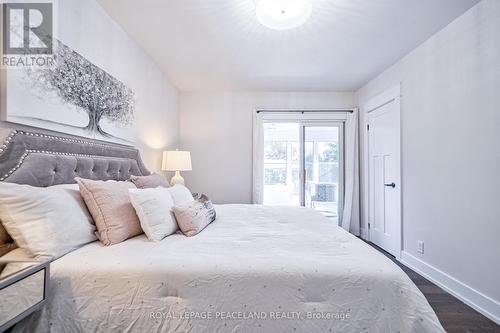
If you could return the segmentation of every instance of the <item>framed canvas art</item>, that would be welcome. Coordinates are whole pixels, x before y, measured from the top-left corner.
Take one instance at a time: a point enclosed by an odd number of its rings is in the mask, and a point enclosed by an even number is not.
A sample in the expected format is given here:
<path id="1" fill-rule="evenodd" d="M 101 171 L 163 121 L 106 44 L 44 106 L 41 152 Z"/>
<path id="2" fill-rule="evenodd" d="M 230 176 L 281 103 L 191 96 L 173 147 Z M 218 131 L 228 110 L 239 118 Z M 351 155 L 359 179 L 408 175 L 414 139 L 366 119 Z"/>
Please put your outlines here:
<path id="1" fill-rule="evenodd" d="M 63 132 L 90 138 L 128 144 L 134 140 L 134 127 L 135 94 L 125 84 L 108 73 L 59 40 L 53 39 L 53 57 L 54 63 L 50 66 L 20 66 L 13 68 L 2 68 L 2 99 L 1 103 L 3 120 L 11 122 Z"/>

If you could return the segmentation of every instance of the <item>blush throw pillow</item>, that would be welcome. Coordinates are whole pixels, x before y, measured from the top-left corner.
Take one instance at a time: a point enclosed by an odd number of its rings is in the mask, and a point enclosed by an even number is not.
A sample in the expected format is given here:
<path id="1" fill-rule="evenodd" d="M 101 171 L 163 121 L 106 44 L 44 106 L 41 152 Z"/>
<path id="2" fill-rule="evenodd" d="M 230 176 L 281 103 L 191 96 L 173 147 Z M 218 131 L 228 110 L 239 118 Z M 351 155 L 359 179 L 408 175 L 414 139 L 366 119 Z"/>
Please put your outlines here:
<path id="1" fill-rule="evenodd" d="M 170 186 L 166 179 L 162 176 L 158 174 L 154 173 L 153 174 L 146 176 L 133 176 L 133 174 L 130 178 L 130 181 L 134 183 L 136 187 L 140 189 L 149 188 L 155 188 L 160 186 L 166 188 L 170 187 Z"/>
<path id="2" fill-rule="evenodd" d="M 116 244 L 142 233 L 140 222 L 130 201 L 128 190 L 137 188 L 132 182 L 124 181 L 97 181 L 75 177 L 79 186 L 81 194 L 95 222 L 100 240 L 104 245 L 109 245 Z"/>
<path id="3" fill-rule="evenodd" d="M 169 188 L 170 193 L 173 199 L 175 206 L 182 205 L 186 204 L 195 200 L 190 190 L 183 185 L 179 184 L 177 184 Z"/>
<path id="4" fill-rule="evenodd" d="M 172 209 L 174 203 L 168 188 L 158 187 L 157 188 L 143 189 L 129 189 L 130 200 L 139 218 L 140 224 L 148 239 L 154 241 L 159 241 L 167 236 L 176 232 L 178 228 Z"/>
<path id="5" fill-rule="evenodd" d="M 193 236 L 197 234 L 216 219 L 216 213 L 211 201 L 204 195 L 196 196 L 196 200 L 180 205 L 173 206 L 173 211 L 177 220 L 178 225 L 181 231 L 187 236 Z"/>
<path id="6" fill-rule="evenodd" d="M 0 182 L 0 218 L 6 230 L 18 246 L 35 256 L 55 259 L 96 239 L 95 232 L 95 227 L 82 199 L 76 184 L 58 185 L 44 188 Z"/>

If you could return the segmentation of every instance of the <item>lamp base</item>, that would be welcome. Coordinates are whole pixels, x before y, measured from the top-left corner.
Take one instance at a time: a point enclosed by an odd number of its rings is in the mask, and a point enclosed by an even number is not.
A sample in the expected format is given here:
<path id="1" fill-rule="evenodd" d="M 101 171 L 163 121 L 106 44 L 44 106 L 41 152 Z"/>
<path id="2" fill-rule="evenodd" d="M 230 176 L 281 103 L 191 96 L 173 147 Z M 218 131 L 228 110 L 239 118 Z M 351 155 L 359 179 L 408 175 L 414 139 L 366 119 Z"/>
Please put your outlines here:
<path id="1" fill-rule="evenodd" d="M 174 176 L 171 178 L 170 185 L 173 186 L 177 184 L 185 185 L 184 184 L 184 178 L 180 175 L 180 171 L 176 171 Z"/>

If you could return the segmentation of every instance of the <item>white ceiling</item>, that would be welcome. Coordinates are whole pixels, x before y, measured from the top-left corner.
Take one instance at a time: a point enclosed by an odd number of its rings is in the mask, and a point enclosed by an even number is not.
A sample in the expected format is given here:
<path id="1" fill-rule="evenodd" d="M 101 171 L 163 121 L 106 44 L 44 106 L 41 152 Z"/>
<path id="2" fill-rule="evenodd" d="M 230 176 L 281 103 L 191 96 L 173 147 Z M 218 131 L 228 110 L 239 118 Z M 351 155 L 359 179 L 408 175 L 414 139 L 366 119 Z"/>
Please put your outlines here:
<path id="1" fill-rule="evenodd" d="M 388 67 L 475 4 L 479 0 L 313 0 L 313 12 L 309 21 L 301 27 L 286 31 L 273 31 L 259 24 L 255 17 L 254 0 L 97 0 L 105 9 L 154 60 L 181 91 L 233 90 L 280 91 L 353 91 Z"/>

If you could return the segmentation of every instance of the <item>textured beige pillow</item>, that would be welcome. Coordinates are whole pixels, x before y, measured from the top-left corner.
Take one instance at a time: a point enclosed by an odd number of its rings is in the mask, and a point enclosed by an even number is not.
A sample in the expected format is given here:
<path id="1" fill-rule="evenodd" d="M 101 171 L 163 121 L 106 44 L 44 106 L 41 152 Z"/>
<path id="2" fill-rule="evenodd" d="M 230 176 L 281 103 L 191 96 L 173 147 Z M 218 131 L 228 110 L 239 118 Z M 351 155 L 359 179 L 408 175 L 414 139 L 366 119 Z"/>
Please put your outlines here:
<path id="1" fill-rule="evenodd" d="M 180 230 L 187 236 L 193 236 L 197 234 L 216 219 L 216 213 L 211 201 L 204 195 L 195 197 L 196 200 L 181 205 L 175 206 L 172 209 L 175 215 Z"/>
<path id="2" fill-rule="evenodd" d="M 96 224 L 100 241 L 105 245 L 110 245 L 119 243 L 127 239 L 142 233 L 140 222 L 130 201 L 128 190 L 137 188 L 132 182 L 124 181 L 97 181 L 75 177 L 79 186 L 81 194 Z"/>
<path id="3" fill-rule="evenodd" d="M 136 176 L 132 175 L 129 180 L 134 183 L 136 187 L 140 189 L 162 187 L 168 188 L 170 186 L 165 177 L 155 173 L 152 174 L 147 176 Z"/>

